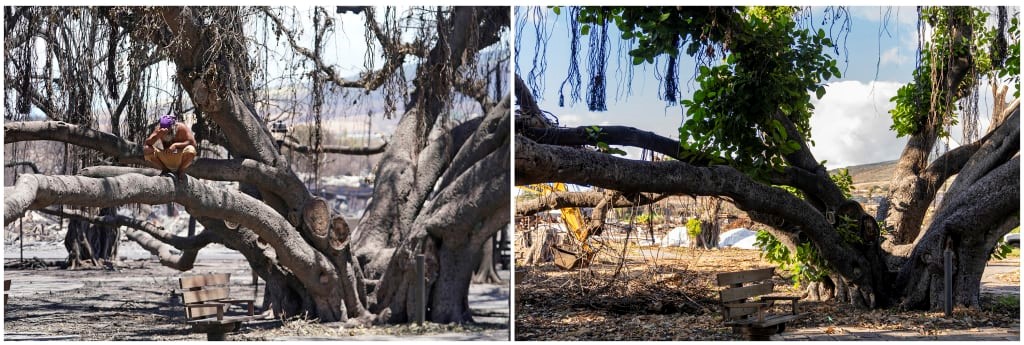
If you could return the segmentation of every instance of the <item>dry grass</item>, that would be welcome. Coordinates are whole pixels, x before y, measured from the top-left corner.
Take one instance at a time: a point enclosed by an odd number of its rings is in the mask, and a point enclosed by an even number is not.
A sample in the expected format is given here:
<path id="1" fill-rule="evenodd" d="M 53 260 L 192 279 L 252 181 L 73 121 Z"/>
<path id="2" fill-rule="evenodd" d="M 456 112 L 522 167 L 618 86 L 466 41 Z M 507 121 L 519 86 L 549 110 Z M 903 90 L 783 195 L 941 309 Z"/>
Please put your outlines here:
<path id="1" fill-rule="evenodd" d="M 618 275 L 614 275 L 618 260 L 600 260 L 589 268 L 576 271 L 562 271 L 550 264 L 520 268 L 526 271 L 525 277 L 517 282 L 515 288 L 520 295 L 516 312 L 516 340 L 740 340 L 729 327 L 724 327 L 717 307 L 718 289 L 713 280 L 716 273 L 772 266 L 759 258 L 756 251 L 728 249 L 722 250 L 699 250 L 684 248 L 648 248 L 644 250 L 630 246 L 627 260 Z M 913 311 L 883 310 L 864 311 L 845 305 L 826 302 L 801 302 L 802 309 L 811 312 L 811 316 L 794 323 L 789 327 L 842 327 L 855 326 L 886 330 L 910 330 L 925 334 L 939 334 L 945 330 L 984 327 L 1019 327 L 1019 308 L 1012 308 L 1006 303 L 995 303 L 990 295 L 984 299 L 982 310 L 957 309 L 953 318 L 943 319 L 939 313 Z M 776 276 L 776 294 L 796 294 L 787 280 Z"/>

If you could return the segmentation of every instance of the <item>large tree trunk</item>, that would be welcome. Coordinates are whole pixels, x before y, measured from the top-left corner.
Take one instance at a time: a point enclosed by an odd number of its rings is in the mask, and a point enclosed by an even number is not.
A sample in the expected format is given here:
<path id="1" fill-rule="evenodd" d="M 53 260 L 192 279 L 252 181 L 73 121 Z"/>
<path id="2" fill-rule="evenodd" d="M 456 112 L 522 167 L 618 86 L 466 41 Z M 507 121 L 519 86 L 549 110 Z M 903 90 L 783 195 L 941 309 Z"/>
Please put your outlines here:
<path id="1" fill-rule="evenodd" d="M 91 224 L 85 221 L 73 218 L 69 220 L 68 227 L 64 242 L 69 255 L 67 260 L 69 268 L 94 267 L 110 262 L 118 261 L 117 253 L 120 237 L 120 232 L 118 228 L 99 224 Z M 115 212 L 113 208 L 102 208 L 98 216 L 113 216 Z"/>
<path id="2" fill-rule="evenodd" d="M 481 259 L 473 275 L 472 282 L 479 284 L 493 284 L 500 283 L 501 280 L 495 269 L 494 237 L 485 242 L 481 250 Z"/>
<path id="3" fill-rule="evenodd" d="M 969 161 L 948 191 L 948 196 L 939 207 L 931 224 L 915 242 L 908 259 L 899 272 L 897 286 L 906 297 L 903 303 L 909 307 L 938 309 L 944 305 L 942 294 L 946 288 L 954 289 L 954 303 L 974 307 L 978 306 L 980 294 L 980 279 L 992 250 L 1000 239 L 1019 223 L 1019 184 L 1006 181 L 1019 181 L 1019 107 Z M 954 287 L 945 287 L 942 283 L 944 250 L 948 249 L 952 251 L 954 259 Z"/>
<path id="4" fill-rule="evenodd" d="M 962 166 L 966 159 L 939 159 L 929 168 L 928 159 L 935 144 L 944 121 L 948 115 L 935 110 L 942 105 L 952 105 L 959 96 L 968 87 L 961 87 L 961 83 L 969 73 L 974 62 L 972 53 L 963 48 L 948 58 L 949 62 L 933 76 L 934 84 L 933 88 L 932 109 L 926 114 L 919 114 L 922 119 L 917 125 L 917 131 L 911 135 L 897 163 L 896 168 L 890 181 L 890 190 L 887 196 L 890 207 L 886 221 L 886 226 L 892 229 L 894 245 L 913 243 L 921 231 L 925 215 L 939 187 Z M 964 22 L 956 15 L 947 29 L 951 31 L 951 39 L 957 42 L 970 41 L 973 36 L 970 25 Z"/>

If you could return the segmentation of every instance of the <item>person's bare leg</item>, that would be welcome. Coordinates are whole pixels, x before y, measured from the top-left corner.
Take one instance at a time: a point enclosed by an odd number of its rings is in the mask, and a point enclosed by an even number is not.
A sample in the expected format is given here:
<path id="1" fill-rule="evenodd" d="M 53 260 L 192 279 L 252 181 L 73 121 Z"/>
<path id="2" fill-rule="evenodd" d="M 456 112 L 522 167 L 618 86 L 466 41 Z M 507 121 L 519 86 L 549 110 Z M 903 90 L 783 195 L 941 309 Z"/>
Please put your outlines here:
<path id="1" fill-rule="evenodd" d="M 191 166 L 196 155 L 196 153 L 191 146 L 183 150 L 182 154 L 181 161 L 178 171 L 178 178 L 182 180 L 185 178 L 185 171 Z"/>

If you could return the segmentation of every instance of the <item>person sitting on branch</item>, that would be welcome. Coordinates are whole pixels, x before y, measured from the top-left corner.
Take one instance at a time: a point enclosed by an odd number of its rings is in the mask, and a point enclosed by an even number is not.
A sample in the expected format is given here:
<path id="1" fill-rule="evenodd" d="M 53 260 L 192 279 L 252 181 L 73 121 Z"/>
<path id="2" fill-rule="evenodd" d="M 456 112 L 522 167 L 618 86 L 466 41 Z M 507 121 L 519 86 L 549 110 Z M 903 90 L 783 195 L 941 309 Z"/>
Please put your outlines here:
<path id="1" fill-rule="evenodd" d="M 196 141 L 190 129 L 183 123 L 177 121 L 174 115 L 163 115 L 153 133 L 145 140 L 143 149 L 145 160 L 151 163 L 156 168 L 162 170 L 162 175 L 169 175 L 173 178 L 176 173 L 179 180 L 184 180 L 186 171 L 192 163 L 196 155 Z M 154 146 L 157 142 L 161 143 L 160 147 Z"/>

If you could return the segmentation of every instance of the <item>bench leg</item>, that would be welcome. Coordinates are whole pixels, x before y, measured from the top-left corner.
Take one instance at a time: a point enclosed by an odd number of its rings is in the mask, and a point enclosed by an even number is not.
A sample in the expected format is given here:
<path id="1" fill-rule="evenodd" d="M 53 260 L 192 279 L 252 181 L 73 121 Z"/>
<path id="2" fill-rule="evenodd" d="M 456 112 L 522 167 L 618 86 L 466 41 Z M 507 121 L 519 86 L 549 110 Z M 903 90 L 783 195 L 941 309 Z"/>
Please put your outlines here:
<path id="1" fill-rule="evenodd" d="M 222 331 L 212 331 L 207 333 L 207 340 L 210 341 L 225 341 L 226 339 L 226 333 Z"/>
<path id="2" fill-rule="evenodd" d="M 746 340 L 757 341 L 769 341 L 772 334 L 776 334 L 779 328 L 777 326 L 765 327 L 742 326 L 740 327 L 734 327 L 734 333 L 741 334 Z"/>

